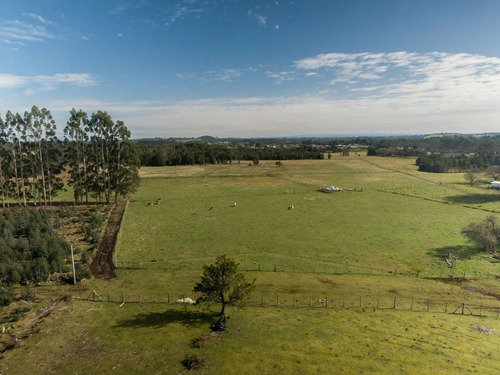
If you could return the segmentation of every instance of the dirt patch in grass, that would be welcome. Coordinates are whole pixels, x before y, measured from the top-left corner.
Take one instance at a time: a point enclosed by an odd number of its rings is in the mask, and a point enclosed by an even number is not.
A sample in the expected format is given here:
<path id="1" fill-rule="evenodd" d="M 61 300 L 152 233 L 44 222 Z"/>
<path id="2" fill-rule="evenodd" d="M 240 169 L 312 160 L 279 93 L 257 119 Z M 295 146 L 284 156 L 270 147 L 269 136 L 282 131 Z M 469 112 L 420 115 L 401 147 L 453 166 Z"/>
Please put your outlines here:
<path id="1" fill-rule="evenodd" d="M 219 336 L 219 332 L 211 332 L 204 335 L 197 337 L 192 340 L 192 344 L 193 348 L 200 348 L 204 346 L 215 339 Z"/>

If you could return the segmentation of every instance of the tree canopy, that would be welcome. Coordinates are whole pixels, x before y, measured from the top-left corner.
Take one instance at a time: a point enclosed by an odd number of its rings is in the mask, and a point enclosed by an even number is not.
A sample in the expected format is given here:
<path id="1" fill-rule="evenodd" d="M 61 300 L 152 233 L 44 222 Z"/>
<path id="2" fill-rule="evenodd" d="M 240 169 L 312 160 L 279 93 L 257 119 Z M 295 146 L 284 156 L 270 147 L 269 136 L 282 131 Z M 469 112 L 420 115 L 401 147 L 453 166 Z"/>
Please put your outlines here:
<path id="1" fill-rule="evenodd" d="M 7 111 L 3 120 L 0 115 L 0 197 L 3 207 L 16 200 L 19 205 L 26 205 L 30 202 L 36 205 L 52 205 L 53 199 L 64 186 L 61 176 L 63 171 L 67 170 L 69 177 L 68 184 L 73 187 L 75 203 L 87 203 L 90 195 L 102 202 L 109 203 L 112 199 L 116 202 L 119 196 L 128 196 L 137 189 L 139 182 L 138 170 L 140 163 L 135 146 L 130 140 L 130 132 L 122 121 L 113 121 L 107 112 L 99 111 L 88 117 L 84 111 L 72 109 L 64 131 L 65 138 L 63 142 L 56 137 L 56 123 L 48 109 L 35 106 L 22 114 Z"/>
<path id="2" fill-rule="evenodd" d="M 202 293 L 197 302 L 205 302 L 222 303 L 220 315 L 224 315 L 226 306 L 234 305 L 238 306 L 242 306 L 246 297 L 255 289 L 255 279 L 251 282 L 247 281 L 242 273 L 237 270 L 239 264 L 233 259 L 226 257 L 226 255 L 216 257 L 216 264 L 206 265 L 203 266 L 204 271 L 200 282 L 195 284 L 194 292 Z"/>

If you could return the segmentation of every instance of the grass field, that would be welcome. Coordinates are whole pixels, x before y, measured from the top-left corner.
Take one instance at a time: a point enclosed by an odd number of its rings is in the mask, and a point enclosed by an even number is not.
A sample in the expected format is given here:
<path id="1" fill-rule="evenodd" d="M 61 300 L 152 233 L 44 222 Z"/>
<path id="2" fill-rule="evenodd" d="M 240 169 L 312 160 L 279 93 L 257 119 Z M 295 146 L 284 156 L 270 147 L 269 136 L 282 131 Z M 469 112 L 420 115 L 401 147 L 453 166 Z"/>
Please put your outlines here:
<path id="1" fill-rule="evenodd" d="M 89 280 L 77 287 L 45 285 L 35 288 L 39 296 L 49 299 L 61 295 L 73 296 L 38 326 L 39 332 L 23 340 L 21 347 L 4 353 L 0 368 L 5 373 L 124 373 L 178 374 L 186 372 L 180 362 L 188 355 L 198 355 L 206 361 L 199 373 L 211 374 L 297 373 L 448 374 L 478 373 L 495 374 L 500 370 L 500 322 L 495 311 L 484 306 L 500 307 L 497 299 L 500 271 L 496 260 L 467 243 L 460 230 L 468 223 L 500 212 L 500 195 L 481 186 L 467 187 L 461 174 L 430 174 L 417 172 L 413 159 L 354 156 L 318 161 L 284 161 L 282 168 L 269 161 L 251 167 L 246 163 L 217 166 L 142 168 L 142 186 L 129 203 L 116 250 L 117 278 L 110 280 Z M 171 303 L 181 296 L 195 297 L 191 289 L 201 274 L 201 267 L 223 253 L 236 259 L 247 278 L 255 278 L 257 287 L 244 310 L 230 309 L 229 332 L 211 338 L 200 348 L 193 347 L 192 340 L 207 333 L 217 307 L 207 310 L 192 306 L 184 307 Z M 465 302 L 477 316 L 450 314 Z M 455 270 L 448 267 L 443 258 L 450 253 L 459 256 Z M 335 184 L 346 192 L 324 193 L 318 190 Z M 85 300 L 93 289 L 102 296 L 95 301 Z M 161 196 L 162 204 L 147 206 Z M 477 327 L 493 329 L 484 333 Z"/>

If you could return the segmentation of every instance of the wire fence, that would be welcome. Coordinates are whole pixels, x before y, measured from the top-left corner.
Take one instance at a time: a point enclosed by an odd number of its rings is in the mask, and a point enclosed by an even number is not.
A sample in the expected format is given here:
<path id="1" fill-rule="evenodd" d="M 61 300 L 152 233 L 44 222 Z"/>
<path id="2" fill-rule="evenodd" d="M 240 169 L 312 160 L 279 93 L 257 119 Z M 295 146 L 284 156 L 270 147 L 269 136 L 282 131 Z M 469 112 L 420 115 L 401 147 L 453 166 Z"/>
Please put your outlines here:
<path id="1" fill-rule="evenodd" d="M 500 305 L 496 306 L 458 301 L 449 301 L 432 299 L 395 296 L 339 296 L 294 294 L 274 292 L 254 292 L 246 299 L 245 305 L 258 306 L 294 308 L 357 309 L 364 311 L 390 310 L 468 315 L 480 317 L 490 317 L 499 318 L 500 310 Z M 177 293 L 158 293 L 122 292 L 117 294 L 101 293 L 94 290 L 83 300 L 95 302 L 117 303 L 121 307 L 127 304 L 137 304 L 141 306 L 152 304 L 180 305 L 187 306 L 195 304 L 198 296 L 188 293 L 181 294 Z"/>
<path id="2" fill-rule="evenodd" d="M 467 270 L 452 267 L 439 270 L 434 270 L 398 268 L 397 266 L 384 268 L 345 263 L 322 263 L 312 264 L 302 263 L 298 266 L 293 264 L 265 263 L 248 262 L 242 261 L 239 266 L 239 270 L 245 272 L 266 272 L 289 273 L 317 274 L 336 275 L 350 275 L 399 276 L 448 281 L 469 279 L 500 279 L 500 274 L 487 271 Z M 178 264 L 178 260 L 158 260 L 146 262 L 115 260 L 115 267 L 118 269 L 129 269 L 144 270 L 157 269 L 165 272 L 172 271 L 200 271 L 199 264 Z"/>

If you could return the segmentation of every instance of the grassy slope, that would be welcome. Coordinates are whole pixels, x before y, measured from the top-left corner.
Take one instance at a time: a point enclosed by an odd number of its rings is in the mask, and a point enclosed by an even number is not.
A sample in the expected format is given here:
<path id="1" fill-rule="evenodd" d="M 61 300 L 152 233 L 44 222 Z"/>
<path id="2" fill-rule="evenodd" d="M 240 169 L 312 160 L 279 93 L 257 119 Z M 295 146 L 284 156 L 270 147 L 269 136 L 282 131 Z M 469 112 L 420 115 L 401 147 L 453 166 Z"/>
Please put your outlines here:
<path id="1" fill-rule="evenodd" d="M 117 251 L 119 277 L 110 281 L 90 280 L 84 286 L 85 290 L 71 294 L 86 297 L 93 288 L 119 301 L 122 292 L 129 298 L 166 300 L 166 293 L 172 299 L 189 292 L 199 278 L 201 265 L 212 261 L 216 255 L 226 253 L 240 261 L 243 269 L 272 270 L 276 263 L 280 272 L 247 271 L 247 277 L 257 277 L 257 290 L 251 301 L 258 305 L 263 297 L 266 306 L 250 306 L 244 310 L 233 312 L 229 322 L 230 332 L 197 349 L 191 347 L 191 339 L 206 333 L 213 314 L 189 307 L 187 312 L 175 305 L 153 304 L 90 302 L 75 300 L 66 302 L 39 327 L 41 333 L 23 341 L 22 347 L 7 353 L 0 366 L 4 373 L 179 373 L 183 371 L 180 361 L 188 354 L 198 354 L 207 360 L 203 373 L 430 373 L 499 373 L 500 323 L 493 314 L 486 318 L 443 314 L 444 304 L 433 305 L 428 313 L 422 300 L 450 301 L 450 309 L 455 309 L 462 300 L 470 304 L 498 305 L 494 298 L 465 290 L 463 285 L 413 277 L 417 270 L 422 274 L 446 275 L 450 272 L 441 258 L 449 252 L 461 254 L 456 273 L 478 273 L 482 278 L 466 284 L 493 291 L 498 288 L 497 280 L 484 278 L 487 272 L 498 273 L 498 266 L 482 253 L 473 253 L 460 234 L 460 229 L 471 220 L 481 220 L 490 213 L 464 206 L 489 209 L 498 205 L 497 201 L 464 202 L 464 192 L 436 183 L 441 180 L 462 187 L 461 175 L 431 175 L 417 173 L 411 160 L 353 157 L 321 161 L 285 162 L 281 168 L 269 162 L 254 168 L 247 165 L 162 168 L 144 168 L 141 173 L 147 176 L 127 211 Z M 332 185 L 348 188 L 363 188 L 362 192 L 323 194 L 315 190 Z M 364 274 L 333 275 L 346 264 L 363 266 Z M 361 296 L 364 306 L 391 307 L 394 295 L 398 298 L 398 310 L 355 307 Z M 329 309 L 290 306 L 315 304 L 327 296 L 329 300 Z M 496 330 L 491 336 L 470 329 L 478 325 L 490 327 Z M 36 289 L 41 296 L 56 295 L 54 287 L 44 286 Z M 147 207 L 147 202 L 163 197 L 162 204 Z M 481 188 L 474 188 L 478 195 L 491 193 Z M 272 306 L 278 292 L 281 307 Z M 416 300 L 413 311 L 408 311 L 413 296 Z M 397 267 L 398 277 L 391 273 Z M 295 210 L 286 210 L 291 203 Z"/>

